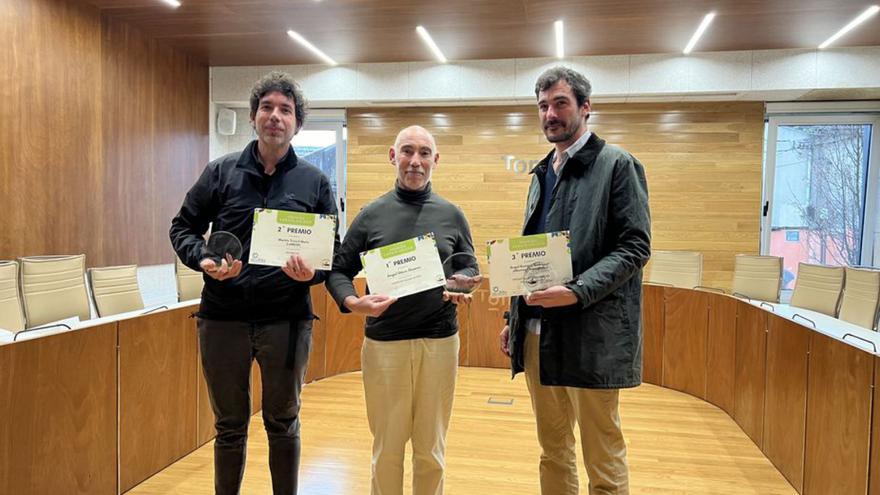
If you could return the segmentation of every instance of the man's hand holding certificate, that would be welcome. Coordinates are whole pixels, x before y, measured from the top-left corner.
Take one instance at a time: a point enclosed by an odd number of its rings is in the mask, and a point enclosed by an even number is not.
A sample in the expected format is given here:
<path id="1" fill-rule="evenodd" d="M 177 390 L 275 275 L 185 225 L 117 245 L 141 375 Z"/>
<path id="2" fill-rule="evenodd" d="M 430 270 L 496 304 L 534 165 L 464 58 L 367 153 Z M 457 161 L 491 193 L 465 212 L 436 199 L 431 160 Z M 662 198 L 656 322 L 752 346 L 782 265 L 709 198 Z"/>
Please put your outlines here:
<path id="1" fill-rule="evenodd" d="M 336 216 L 330 215 L 267 209 L 256 209 L 254 213 L 254 219 L 250 251 L 249 263 L 254 264 L 284 267 L 293 255 L 297 255 L 311 267 L 318 270 L 330 270 L 332 266 L 334 243 L 336 227 Z"/>
<path id="2" fill-rule="evenodd" d="M 489 276 L 491 285 L 491 295 L 501 297 L 527 295 L 555 286 L 563 285 L 573 279 L 568 230 L 513 238 L 488 241 Z"/>
<path id="3" fill-rule="evenodd" d="M 446 280 L 433 233 L 428 234 L 371 250 L 360 254 L 370 292 L 398 298 L 446 285 Z"/>

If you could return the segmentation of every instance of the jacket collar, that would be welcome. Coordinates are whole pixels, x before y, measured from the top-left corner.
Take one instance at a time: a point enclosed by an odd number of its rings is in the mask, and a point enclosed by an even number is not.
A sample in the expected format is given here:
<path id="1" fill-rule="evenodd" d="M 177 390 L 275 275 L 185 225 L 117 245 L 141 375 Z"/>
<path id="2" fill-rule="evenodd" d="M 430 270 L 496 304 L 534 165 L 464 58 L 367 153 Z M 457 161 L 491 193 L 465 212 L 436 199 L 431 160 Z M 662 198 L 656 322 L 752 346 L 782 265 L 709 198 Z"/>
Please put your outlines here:
<path id="1" fill-rule="evenodd" d="M 576 172 L 580 173 L 593 163 L 598 155 L 607 143 L 593 132 L 582 148 L 573 156 L 567 161 L 563 170 L 563 175 L 569 175 Z M 552 149 L 529 173 L 543 176 L 547 171 L 550 161 L 554 154 Z"/>
<path id="2" fill-rule="evenodd" d="M 264 176 L 263 166 L 256 160 L 256 152 L 257 140 L 252 140 L 241 153 L 235 167 L 243 172 L 258 176 Z M 283 174 L 297 165 L 298 159 L 291 144 L 289 151 L 283 160 L 276 165 L 276 174 Z"/>

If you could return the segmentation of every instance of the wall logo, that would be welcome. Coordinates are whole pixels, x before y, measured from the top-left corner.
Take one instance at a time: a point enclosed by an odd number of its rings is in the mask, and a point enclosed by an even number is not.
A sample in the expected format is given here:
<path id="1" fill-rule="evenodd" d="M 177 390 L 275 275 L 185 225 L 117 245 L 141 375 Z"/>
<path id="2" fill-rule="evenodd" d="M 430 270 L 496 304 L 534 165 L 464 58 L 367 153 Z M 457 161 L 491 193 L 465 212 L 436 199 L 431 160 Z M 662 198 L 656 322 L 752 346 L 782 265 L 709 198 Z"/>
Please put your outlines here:
<path id="1" fill-rule="evenodd" d="M 513 155 L 505 155 L 503 158 L 506 170 L 521 174 L 525 174 L 532 170 L 541 160 L 531 160 L 519 159 Z"/>

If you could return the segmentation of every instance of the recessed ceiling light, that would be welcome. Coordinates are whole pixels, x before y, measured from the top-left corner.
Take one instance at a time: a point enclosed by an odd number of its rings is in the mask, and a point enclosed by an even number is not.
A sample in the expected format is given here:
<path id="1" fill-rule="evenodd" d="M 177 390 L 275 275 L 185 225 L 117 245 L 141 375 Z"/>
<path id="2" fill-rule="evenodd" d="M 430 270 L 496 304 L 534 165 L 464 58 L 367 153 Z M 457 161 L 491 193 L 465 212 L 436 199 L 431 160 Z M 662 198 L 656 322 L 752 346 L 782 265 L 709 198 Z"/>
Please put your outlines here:
<path id="1" fill-rule="evenodd" d="M 447 63 L 447 60 L 428 32 L 423 26 L 420 25 L 415 28 L 417 32 L 423 41 L 429 48 L 440 63 Z"/>
<path id="2" fill-rule="evenodd" d="M 335 66 L 339 64 L 295 31 L 289 30 L 288 29 L 287 34 L 293 39 L 309 50 L 320 58 L 329 65 Z"/>
<path id="3" fill-rule="evenodd" d="M 686 47 L 683 51 L 684 54 L 689 54 L 693 49 L 697 42 L 705 32 L 709 25 L 715 17 L 715 13 L 713 12 L 706 15 L 697 29 L 691 38 Z"/>
<path id="4" fill-rule="evenodd" d="M 849 23 L 821 44 L 819 45 L 818 49 L 824 49 L 848 32 L 866 20 L 880 11 L 880 6 L 874 5 L 863 12 Z"/>
<path id="5" fill-rule="evenodd" d="M 555 33 L 556 55 L 559 59 L 564 58 L 564 28 L 562 20 L 557 20 L 554 24 Z"/>
<path id="6" fill-rule="evenodd" d="M 162 0 L 162 2 L 172 7 L 177 8 L 181 6 L 181 2 L 177 0 Z"/>

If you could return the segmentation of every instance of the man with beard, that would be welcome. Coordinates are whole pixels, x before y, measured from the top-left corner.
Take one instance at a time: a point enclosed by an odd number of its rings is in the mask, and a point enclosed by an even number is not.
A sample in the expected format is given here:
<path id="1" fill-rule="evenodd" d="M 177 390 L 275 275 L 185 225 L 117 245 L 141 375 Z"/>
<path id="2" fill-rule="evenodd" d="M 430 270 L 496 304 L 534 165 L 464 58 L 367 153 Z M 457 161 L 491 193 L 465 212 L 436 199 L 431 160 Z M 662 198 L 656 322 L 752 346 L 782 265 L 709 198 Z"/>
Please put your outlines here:
<path id="1" fill-rule="evenodd" d="M 535 88 L 542 131 L 555 148 L 535 167 L 527 201 L 523 235 L 569 230 L 574 280 L 512 299 L 507 325 L 500 334 L 501 351 L 510 356 L 513 374 L 525 371 L 542 451 L 539 468 L 542 495 L 577 495 L 579 490 L 573 426 L 577 421 L 591 494 L 629 494 L 625 442 L 621 431 L 618 407 L 619 389 L 641 384 L 641 272 L 650 255 L 650 217 L 644 168 L 632 155 L 592 134 L 586 126 L 591 112 L 590 83 L 583 75 L 566 67 L 550 68 L 538 78 Z"/>
<path id="2" fill-rule="evenodd" d="M 290 141 L 302 127 L 308 108 L 298 84 L 287 74 L 273 71 L 255 83 L 250 96 L 250 118 L 257 136 L 242 152 L 231 153 L 209 163 L 195 185 L 190 189 L 177 216 L 171 222 L 170 237 L 176 253 L 186 265 L 205 274 L 205 283 L 197 316 L 201 359 L 214 415 L 217 434 L 214 447 L 215 494 L 238 494 L 243 476 L 250 409 L 250 372 L 253 359 L 259 363 L 262 377 L 262 415 L 268 439 L 272 491 L 276 495 L 296 494 L 300 456 L 300 396 L 311 345 L 312 316 L 309 287 L 325 279 L 297 255 L 290 258 L 284 268 L 248 264 L 254 209 L 263 208 L 335 215 L 337 211 L 330 183 L 319 169 L 296 156 Z M 218 261 L 206 256 L 204 237 L 210 225 L 213 231 L 227 231 L 238 237 L 245 250 L 240 261 L 227 257 Z"/>
<path id="3" fill-rule="evenodd" d="M 336 256 L 326 286 L 342 311 L 367 315 L 361 363 L 368 421 L 373 437 L 371 495 L 402 495 L 405 450 L 407 442 L 412 441 L 413 495 L 442 495 L 445 475 L 445 440 L 452 409 L 459 350 L 459 341 L 455 304 L 468 301 L 469 295 L 445 291 L 440 287 L 397 299 L 381 294 L 357 295 L 351 280 L 363 268 L 359 253 L 433 232 L 441 259 L 447 259 L 454 253 L 468 253 L 462 258 L 473 260 L 473 246 L 467 219 L 459 208 L 431 190 L 431 177 L 440 157 L 434 137 L 422 127 L 414 126 L 401 130 L 389 152 L 389 160 L 398 175 L 393 189 L 364 207 L 354 220 Z M 453 279 L 476 281 L 475 260 L 455 265 Z"/>

